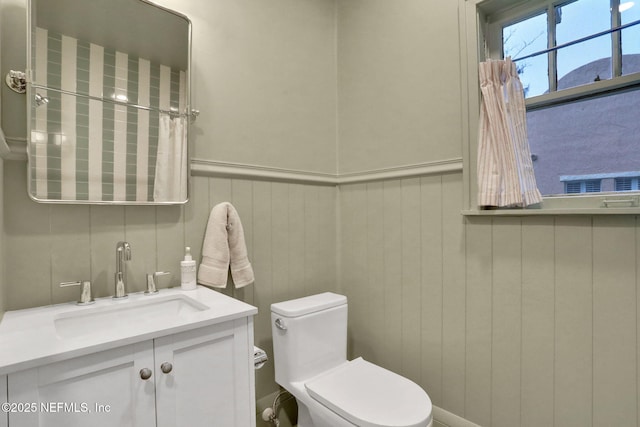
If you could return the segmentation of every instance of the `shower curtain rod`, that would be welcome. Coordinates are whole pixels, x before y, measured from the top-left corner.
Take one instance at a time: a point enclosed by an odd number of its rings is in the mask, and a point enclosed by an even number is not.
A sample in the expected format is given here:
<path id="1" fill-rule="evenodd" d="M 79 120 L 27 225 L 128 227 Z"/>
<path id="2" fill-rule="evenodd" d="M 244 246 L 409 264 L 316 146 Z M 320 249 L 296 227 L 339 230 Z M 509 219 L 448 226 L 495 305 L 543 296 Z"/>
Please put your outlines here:
<path id="1" fill-rule="evenodd" d="M 43 90 L 52 91 L 63 94 L 104 102 L 127 107 L 130 107 L 147 111 L 157 112 L 170 115 L 172 117 L 187 117 L 194 121 L 200 113 L 199 110 L 192 109 L 190 113 L 180 113 L 176 111 L 160 109 L 161 108 L 150 107 L 136 104 L 125 101 L 121 101 L 114 99 L 99 97 L 87 94 L 73 92 L 61 89 L 47 87 L 42 85 L 32 84 L 32 87 Z"/>

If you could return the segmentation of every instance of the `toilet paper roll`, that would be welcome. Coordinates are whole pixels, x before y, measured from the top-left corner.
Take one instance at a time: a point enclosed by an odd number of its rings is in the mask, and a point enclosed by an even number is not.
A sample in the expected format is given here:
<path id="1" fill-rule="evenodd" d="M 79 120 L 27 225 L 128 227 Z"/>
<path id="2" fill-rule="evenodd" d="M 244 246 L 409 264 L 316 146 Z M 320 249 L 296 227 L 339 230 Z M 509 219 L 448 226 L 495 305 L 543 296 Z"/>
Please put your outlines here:
<path id="1" fill-rule="evenodd" d="M 266 352 L 260 348 L 255 346 L 254 347 L 254 365 L 255 369 L 259 369 L 268 361 L 268 357 Z"/>

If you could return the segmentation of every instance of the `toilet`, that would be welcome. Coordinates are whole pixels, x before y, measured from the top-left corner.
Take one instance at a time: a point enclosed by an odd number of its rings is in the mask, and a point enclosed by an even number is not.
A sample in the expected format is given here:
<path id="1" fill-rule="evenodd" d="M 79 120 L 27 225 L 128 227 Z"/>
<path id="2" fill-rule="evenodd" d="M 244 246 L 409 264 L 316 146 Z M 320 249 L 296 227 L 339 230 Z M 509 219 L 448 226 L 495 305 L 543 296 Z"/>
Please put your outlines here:
<path id="1" fill-rule="evenodd" d="M 350 361 L 346 360 L 347 340 L 347 298 L 343 295 L 328 292 L 302 298 L 271 304 L 271 315 L 276 382 L 287 390 L 296 398 L 298 405 L 298 427 L 432 427 L 432 404 L 426 392 L 414 382 L 397 374 L 359 358 Z"/>

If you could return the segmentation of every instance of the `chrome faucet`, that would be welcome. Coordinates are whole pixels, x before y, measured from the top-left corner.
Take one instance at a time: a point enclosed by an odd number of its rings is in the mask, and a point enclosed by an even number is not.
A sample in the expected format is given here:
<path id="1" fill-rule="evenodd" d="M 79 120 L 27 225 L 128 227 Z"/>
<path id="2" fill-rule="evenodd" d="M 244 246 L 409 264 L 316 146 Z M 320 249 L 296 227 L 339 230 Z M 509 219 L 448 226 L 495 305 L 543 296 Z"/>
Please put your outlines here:
<path id="1" fill-rule="evenodd" d="M 131 248 L 129 243 L 121 241 L 117 243 L 116 252 L 116 262 L 115 285 L 115 293 L 114 298 L 123 298 L 127 297 L 126 288 L 126 274 L 124 262 L 131 260 Z"/>

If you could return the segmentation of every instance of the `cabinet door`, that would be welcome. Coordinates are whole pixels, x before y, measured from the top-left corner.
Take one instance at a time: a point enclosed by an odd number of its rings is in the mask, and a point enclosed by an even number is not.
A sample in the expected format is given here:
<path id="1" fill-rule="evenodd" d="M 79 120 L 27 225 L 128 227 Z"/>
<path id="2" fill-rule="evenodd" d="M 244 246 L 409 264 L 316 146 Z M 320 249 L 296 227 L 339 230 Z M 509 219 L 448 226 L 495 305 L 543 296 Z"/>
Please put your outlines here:
<path id="1" fill-rule="evenodd" d="M 188 426 L 193 427 L 255 427 L 255 400 L 253 382 L 253 338 L 250 319 L 244 318 L 236 321 L 211 326 L 160 338 L 155 340 L 157 423 L 158 427 Z M 162 373 L 162 363 L 170 363 L 173 369 L 168 373 Z"/>
<path id="2" fill-rule="evenodd" d="M 155 388 L 154 383 L 155 373 L 147 380 L 142 380 L 140 372 L 144 367 L 153 372 L 153 341 L 140 343 L 62 361 L 8 375 L 8 387 L 9 401 L 15 403 L 17 410 L 31 404 L 28 412 L 22 411 L 8 414 L 10 427 L 155 427 Z"/>

